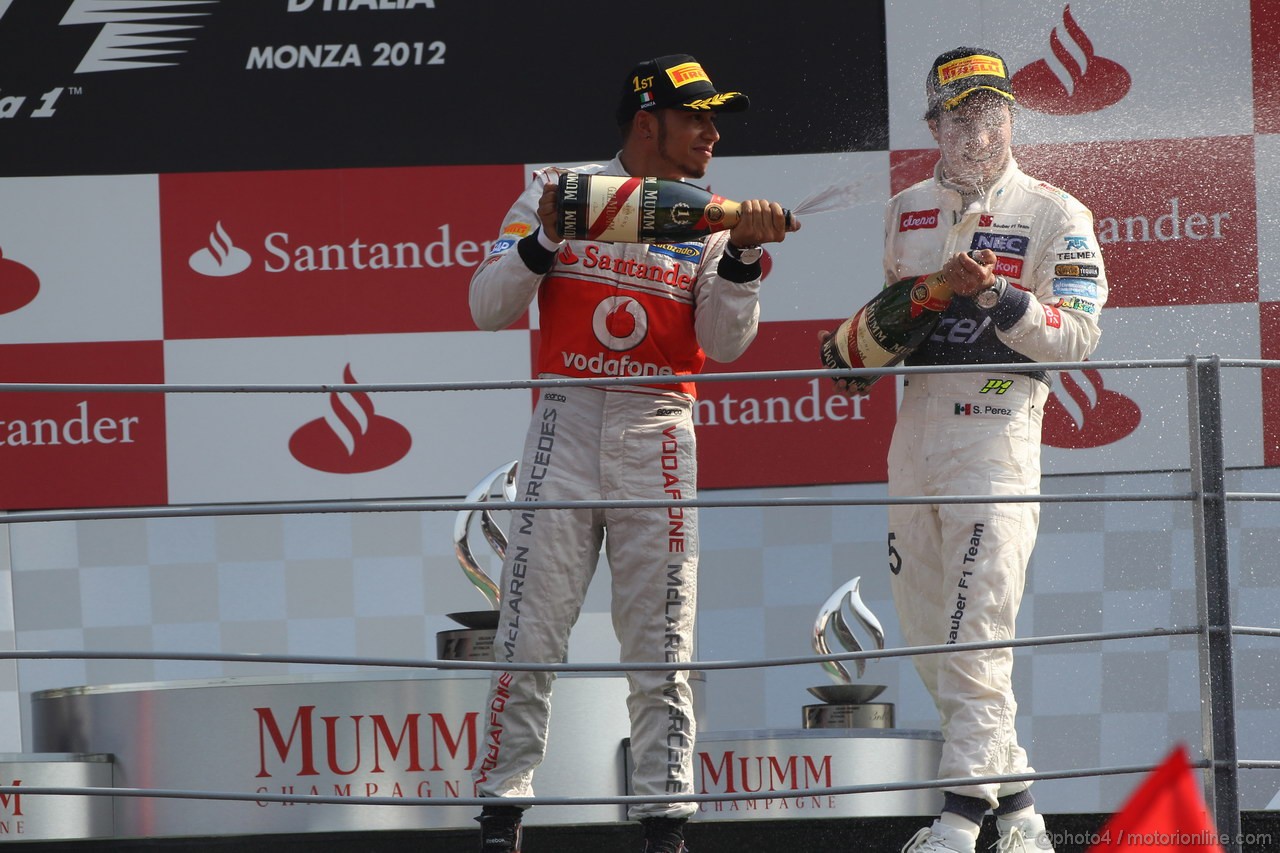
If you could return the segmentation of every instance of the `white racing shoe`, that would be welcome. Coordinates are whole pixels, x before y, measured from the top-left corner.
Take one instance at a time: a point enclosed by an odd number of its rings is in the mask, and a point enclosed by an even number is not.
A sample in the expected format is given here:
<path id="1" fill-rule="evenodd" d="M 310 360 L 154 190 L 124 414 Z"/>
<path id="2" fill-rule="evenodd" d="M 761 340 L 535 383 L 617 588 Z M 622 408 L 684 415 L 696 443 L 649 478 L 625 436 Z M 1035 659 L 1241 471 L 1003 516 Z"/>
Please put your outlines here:
<path id="1" fill-rule="evenodd" d="M 1005 821 L 997 817 L 996 821 L 999 837 L 995 845 L 996 853 L 1054 853 L 1052 840 L 1045 828 L 1045 822 L 1041 815 L 1035 814 L 1030 817 L 1015 821 Z"/>
<path id="2" fill-rule="evenodd" d="M 975 843 L 962 831 L 944 825 L 936 820 L 930 827 L 921 828 L 902 849 L 901 853 L 975 853 Z"/>

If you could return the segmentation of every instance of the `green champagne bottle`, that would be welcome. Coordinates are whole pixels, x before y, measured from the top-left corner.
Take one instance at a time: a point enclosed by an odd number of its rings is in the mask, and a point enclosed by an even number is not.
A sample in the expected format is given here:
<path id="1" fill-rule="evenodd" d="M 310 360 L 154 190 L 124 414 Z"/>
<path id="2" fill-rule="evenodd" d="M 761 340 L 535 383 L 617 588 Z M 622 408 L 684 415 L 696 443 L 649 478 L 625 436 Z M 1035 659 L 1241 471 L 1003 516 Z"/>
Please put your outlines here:
<path id="1" fill-rule="evenodd" d="M 557 228 L 564 239 L 606 242 L 661 243 L 696 240 L 718 231 L 731 228 L 741 219 L 740 204 L 686 182 L 652 177 L 610 176 L 565 172 L 559 178 Z M 793 230 L 791 212 L 785 210 L 788 230 Z"/>
<path id="2" fill-rule="evenodd" d="M 931 334 L 953 297 L 951 289 L 943 282 L 941 271 L 926 275 L 903 279 L 887 286 L 851 317 L 843 322 L 821 346 L 821 360 L 828 369 L 892 367 L 905 359 Z M 877 375 L 845 376 L 851 388 L 864 393 L 881 377 Z"/>

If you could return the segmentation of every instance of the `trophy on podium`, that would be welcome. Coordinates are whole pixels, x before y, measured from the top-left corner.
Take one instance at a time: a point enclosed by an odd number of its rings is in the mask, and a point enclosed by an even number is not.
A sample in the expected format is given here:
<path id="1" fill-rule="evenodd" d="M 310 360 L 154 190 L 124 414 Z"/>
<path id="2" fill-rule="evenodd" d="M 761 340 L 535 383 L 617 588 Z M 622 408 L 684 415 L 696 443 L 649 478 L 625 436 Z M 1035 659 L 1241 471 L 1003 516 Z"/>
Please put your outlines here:
<path id="1" fill-rule="evenodd" d="M 501 559 L 505 556 L 507 537 L 489 509 L 461 510 L 455 518 L 453 536 L 456 556 L 465 575 L 489 602 L 491 609 L 450 613 L 449 617 L 461 625 L 460 629 L 438 632 L 437 637 L 437 657 L 442 660 L 464 660 L 491 661 L 493 657 L 493 643 L 499 619 L 500 589 L 479 564 L 474 555 L 469 540 L 474 519 L 479 515 L 481 532 L 494 553 Z M 515 500 L 518 462 L 512 461 L 496 469 L 481 480 L 465 498 L 468 503 L 486 502 L 497 487 L 505 500 Z"/>
<path id="2" fill-rule="evenodd" d="M 860 683 L 840 661 L 823 661 L 821 665 L 835 683 L 811 687 L 807 690 L 822 703 L 803 706 L 803 727 L 807 729 L 822 728 L 892 728 L 894 724 L 894 707 L 892 703 L 871 701 L 885 690 L 885 685 Z M 864 647 L 852 630 L 845 614 L 846 607 L 877 649 L 884 649 L 884 632 L 878 619 L 861 599 L 859 591 L 861 576 L 854 578 L 834 591 L 820 609 L 813 631 L 813 647 L 820 656 L 832 654 L 826 637 L 829 629 L 846 652 L 861 652 Z M 866 661 L 858 658 L 854 663 L 858 679 L 865 674 Z"/>

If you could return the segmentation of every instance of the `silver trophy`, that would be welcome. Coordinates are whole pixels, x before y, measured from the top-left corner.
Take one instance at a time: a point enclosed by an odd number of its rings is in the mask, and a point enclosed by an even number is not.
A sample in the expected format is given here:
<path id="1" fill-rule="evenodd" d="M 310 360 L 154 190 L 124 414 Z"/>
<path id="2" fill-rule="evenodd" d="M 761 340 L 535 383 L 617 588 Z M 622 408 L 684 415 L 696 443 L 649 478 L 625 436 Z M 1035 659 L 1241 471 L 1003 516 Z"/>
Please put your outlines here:
<path id="1" fill-rule="evenodd" d="M 894 723 L 894 707 L 892 703 L 871 701 L 885 690 L 885 685 L 858 682 L 841 661 L 823 661 L 821 665 L 835 683 L 811 687 L 807 690 L 823 703 L 803 706 L 803 728 L 892 728 Z M 860 575 L 838 588 L 821 607 L 813 629 L 813 647 L 819 655 L 832 655 L 828 640 L 828 632 L 832 633 L 842 648 L 849 652 L 862 652 L 865 648 L 851 628 L 845 612 L 851 612 L 856 622 L 870 638 L 876 649 L 884 649 L 884 632 L 878 619 L 860 598 Z M 858 680 L 862 678 L 866 669 L 865 658 L 854 661 Z"/>
<path id="2" fill-rule="evenodd" d="M 457 559 L 466 577 L 489 602 L 490 609 L 451 613 L 447 616 L 464 627 L 460 629 L 438 632 L 437 637 L 437 657 L 442 660 L 492 660 L 494 638 L 499 620 L 500 588 L 478 563 L 470 544 L 470 533 L 477 514 L 480 519 L 479 526 L 486 542 L 500 560 L 504 558 L 508 540 L 489 508 L 460 511 L 455 518 L 453 537 Z M 494 470 L 480 481 L 465 498 L 468 503 L 487 502 L 496 489 L 507 502 L 515 499 L 518 462 L 512 461 Z"/>

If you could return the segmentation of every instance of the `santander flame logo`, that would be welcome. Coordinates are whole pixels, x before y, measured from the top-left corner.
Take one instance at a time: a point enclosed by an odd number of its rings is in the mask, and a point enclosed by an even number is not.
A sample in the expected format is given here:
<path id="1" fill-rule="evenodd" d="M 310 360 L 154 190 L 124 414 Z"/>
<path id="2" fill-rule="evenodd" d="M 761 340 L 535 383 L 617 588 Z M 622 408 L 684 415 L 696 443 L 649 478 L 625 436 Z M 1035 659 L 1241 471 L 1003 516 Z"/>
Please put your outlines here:
<path id="1" fill-rule="evenodd" d="M 1062 28 L 1067 36 L 1065 42 L 1056 26 L 1050 33 L 1050 48 L 1057 67 L 1047 59 L 1041 59 L 1022 68 L 1013 75 L 1011 82 L 1020 104 L 1037 111 L 1053 115 L 1076 115 L 1101 110 L 1118 102 L 1126 96 L 1131 86 L 1130 73 L 1117 62 L 1097 56 L 1089 38 L 1071 14 L 1068 4 L 1063 11 Z"/>
<path id="2" fill-rule="evenodd" d="M 233 276 L 245 271 L 252 263 L 251 255 L 235 245 L 219 220 L 209 236 L 209 245 L 193 253 L 189 259 L 189 265 L 195 272 L 212 277 L 226 277 Z"/>
<path id="3" fill-rule="evenodd" d="M 1059 374 L 1060 388 L 1050 395 L 1045 410 L 1043 424 L 1043 442 L 1049 446 L 1066 449 L 1082 449 L 1098 447 L 1116 442 L 1134 432 L 1141 421 L 1141 411 L 1134 401 L 1120 393 L 1105 389 L 1101 371 L 1088 369 L 1081 371 L 1065 371 Z"/>
<path id="4" fill-rule="evenodd" d="M 0 314 L 7 314 L 18 310 L 34 300 L 40 289 L 40 280 L 33 270 L 19 262 L 2 257 L 4 252 L 0 251 Z"/>
<path id="5" fill-rule="evenodd" d="M 301 426 L 290 439 L 289 450 L 293 457 L 306 466 L 323 472 L 342 474 L 364 473 L 388 467 L 402 459 L 412 446 L 412 438 L 408 430 L 396 421 L 376 414 L 369 394 L 362 392 L 330 392 L 331 413 Z M 348 363 L 343 372 L 344 384 L 355 384 L 356 380 Z"/>

